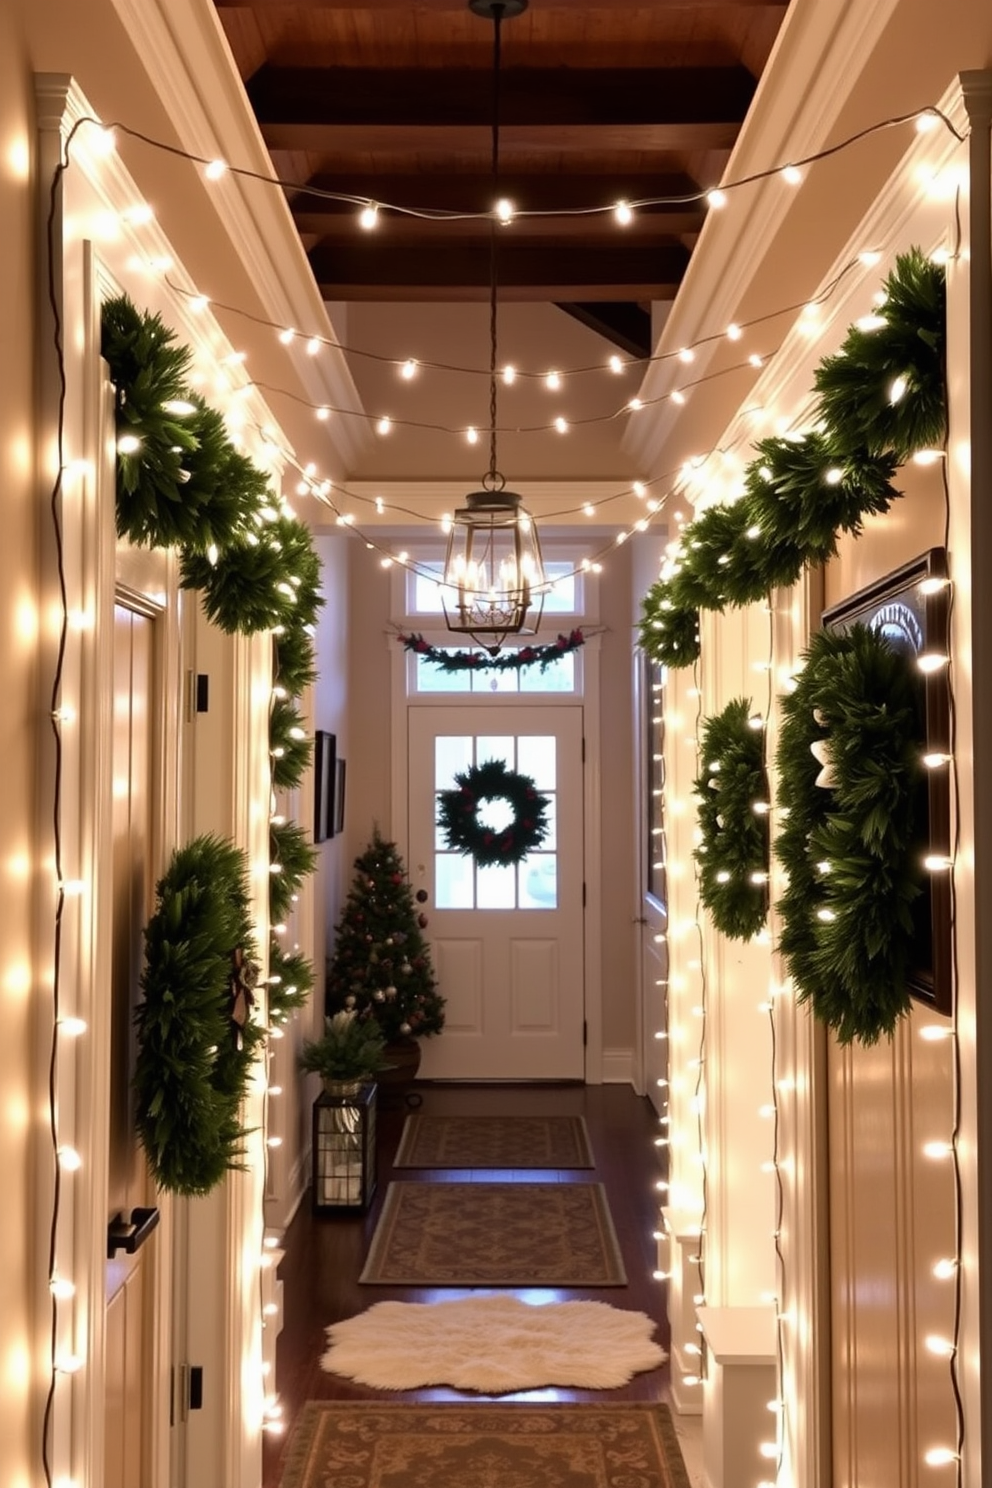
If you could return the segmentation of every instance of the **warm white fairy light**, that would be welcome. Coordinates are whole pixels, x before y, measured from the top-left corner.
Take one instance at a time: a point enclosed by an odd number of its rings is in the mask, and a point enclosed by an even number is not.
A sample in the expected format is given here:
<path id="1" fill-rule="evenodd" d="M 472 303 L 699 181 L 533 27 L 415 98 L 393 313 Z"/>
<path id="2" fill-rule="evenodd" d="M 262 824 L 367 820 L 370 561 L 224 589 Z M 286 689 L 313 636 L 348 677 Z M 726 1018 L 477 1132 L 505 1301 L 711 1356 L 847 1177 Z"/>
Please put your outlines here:
<path id="1" fill-rule="evenodd" d="M 560 434 L 564 434 L 568 432 L 569 425 L 564 417 L 560 415 L 554 419 L 554 429 Z"/>
<path id="2" fill-rule="evenodd" d="M 610 372 L 618 376 L 624 371 L 624 364 L 622 359 L 617 353 L 610 356 L 608 364 Z"/>
<path id="3" fill-rule="evenodd" d="M 785 183 L 791 186 L 796 186 L 802 183 L 803 177 L 802 171 L 796 165 L 788 164 L 782 168 L 780 173 L 782 178 Z"/>
<path id="4" fill-rule="evenodd" d="M 375 229 L 378 223 L 378 208 L 375 203 L 369 202 L 362 210 L 359 216 L 359 223 L 362 229 L 368 231 Z"/>
<path id="5" fill-rule="evenodd" d="M 68 1037 L 75 1038 L 80 1037 L 88 1031 L 88 1024 L 86 1020 L 80 1017 L 59 1017 L 58 1022 L 58 1029 Z"/>
<path id="6" fill-rule="evenodd" d="M 470 445 L 474 445 L 478 443 L 479 437 L 478 431 L 475 427 L 471 426 L 467 428 L 465 438 Z"/>
<path id="7" fill-rule="evenodd" d="M 919 670 L 927 674 L 936 672 L 949 663 L 949 657 L 945 654 L 933 652 L 922 652 L 917 657 L 917 665 Z"/>
<path id="8" fill-rule="evenodd" d="M 617 223 L 621 226 L 626 226 L 630 224 L 633 218 L 633 211 L 628 201 L 621 199 L 616 202 L 614 209 L 614 217 Z"/>
<path id="9" fill-rule="evenodd" d="M 392 426 L 392 420 L 387 416 L 381 416 L 376 423 L 376 432 L 382 436 L 388 435 Z"/>
<path id="10" fill-rule="evenodd" d="M 415 358 L 407 358 L 402 364 L 400 370 L 400 374 L 403 379 L 408 381 L 413 379 L 417 374 L 419 364 Z"/>
<path id="11" fill-rule="evenodd" d="M 722 189 L 714 188 L 707 192 L 705 198 L 708 206 L 714 209 L 720 209 L 726 206 L 727 202 L 727 195 Z"/>
<path id="12" fill-rule="evenodd" d="M 494 209 L 495 215 L 501 224 L 505 225 L 511 222 L 515 214 L 515 209 L 513 203 L 506 198 L 502 198 L 497 201 Z"/>
<path id="13" fill-rule="evenodd" d="M 741 327 L 737 323 L 732 323 L 727 326 L 726 334 L 729 340 L 734 341 L 740 340 L 743 334 Z"/>
<path id="14" fill-rule="evenodd" d="M 672 402 L 678 405 L 684 405 L 686 401 L 685 394 L 679 389 L 673 389 L 670 394 L 670 398 Z"/>
<path id="15" fill-rule="evenodd" d="M 555 370 L 551 370 L 546 375 L 544 380 L 547 388 L 553 391 L 560 389 L 561 385 L 561 376 L 559 372 Z"/>
<path id="16" fill-rule="evenodd" d="M 217 158 L 210 161 L 204 168 L 204 174 L 207 179 L 211 181 L 217 181 L 226 174 L 228 167 L 227 163 L 222 159 Z"/>
<path id="17" fill-rule="evenodd" d="M 514 384 L 517 374 L 516 369 L 512 364 L 508 364 L 503 368 L 502 375 L 502 379 L 505 385 L 510 386 Z"/>
<path id="18" fill-rule="evenodd" d="M 959 1460 L 957 1453 L 948 1447 L 940 1446 L 928 1449 L 924 1455 L 924 1461 L 929 1466 L 939 1466 L 948 1465 Z"/>

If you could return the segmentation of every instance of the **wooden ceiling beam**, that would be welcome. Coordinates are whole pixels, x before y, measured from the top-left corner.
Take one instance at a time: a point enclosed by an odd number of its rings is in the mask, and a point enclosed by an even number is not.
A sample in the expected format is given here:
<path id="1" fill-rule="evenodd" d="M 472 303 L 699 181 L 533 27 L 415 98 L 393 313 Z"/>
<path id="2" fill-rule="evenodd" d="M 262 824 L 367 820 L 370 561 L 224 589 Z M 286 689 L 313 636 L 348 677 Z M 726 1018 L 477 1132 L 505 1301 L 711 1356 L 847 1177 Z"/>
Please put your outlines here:
<path id="1" fill-rule="evenodd" d="M 500 131 L 518 129 L 645 127 L 728 124 L 740 128 L 757 85 L 749 71 L 740 64 L 722 67 L 654 68 L 504 68 L 500 76 Z M 265 62 L 246 84 L 251 104 L 261 127 L 290 125 L 420 132 L 470 128 L 490 129 L 492 104 L 489 73 L 474 69 L 280 67 Z"/>
<path id="2" fill-rule="evenodd" d="M 565 302 L 672 299 L 689 261 L 689 252 L 679 244 L 646 247 L 622 245 L 574 247 L 564 252 L 553 247 L 526 245 L 502 246 L 499 259 L 499 293 L 501 299 Z M 489 256 L 450 246 L 425 246 L 416 250 L 370 242 L 363 244 L 312 248 L 308 255 L 314 276 L 326 300 L 356 299 L 402 301 L 484 300 L 489 294 Z"/>
<path id="3" fill-rule="evenodd" d="M 245 7 L 245 0 L 213 0 L 218 9 L 250 8 L 256 10 L 276 9 L 290 6 L 303 13 L 324 11 L 346 11 L 358 9 L 368 12 L 398 11 L 408 15 L 412 0 L 251 0 L 250 6 Z M 787 0 L 652 0 L 653 7 L 660 10 L 749 9 L 786 9 Z M 417 0 L 417 8 L 428 13 L 446 14 L 466 11 L 468 0 Z M 539 0 L 542 11 L 574 10 L 576 0 Z M 603 9 L 620 10 L 624 7 L 616 0 L 610 6 L 606 0 L 601 0 Z M 636 9 L 643 5 L 643 0 L 636 0 L 626 8 Z"/>

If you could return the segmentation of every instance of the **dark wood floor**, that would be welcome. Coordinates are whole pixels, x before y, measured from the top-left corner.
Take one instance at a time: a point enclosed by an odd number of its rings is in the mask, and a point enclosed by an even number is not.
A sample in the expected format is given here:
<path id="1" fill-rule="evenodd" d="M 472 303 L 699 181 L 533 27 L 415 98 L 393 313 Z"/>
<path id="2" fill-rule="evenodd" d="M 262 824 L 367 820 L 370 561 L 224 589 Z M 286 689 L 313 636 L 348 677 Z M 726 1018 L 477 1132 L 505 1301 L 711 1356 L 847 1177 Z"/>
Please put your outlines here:
<path id="1" fill-rule="evenodd" d="M 667 1350 L 669 1340 L 664 1285 L 653 1280 L 659 1200 L 655 1185 L 664 1175 L 654 1141 L 660 1130 L 650 1105 L 628 1086 L 509 1086 L 419 1085 L 423 1113 L 475 1115 L 511 1114 L 580 1114 L 585 1117 L 596 1163 L 595 1170 L 531 1170 L 474 1175 L 526 1181 L 599 1181 L 605 1184 L 628 1279 L 627 1287 L 541 1290 L 541 1300 L 592 1299 L 647 1313 L 658 1321 L 657 1338 Z M 280 1274 L 284 1283 L 284 1326 L 278 1342 L 276 1384 L 283 1405 L 287 1436 L 265 1438 L 264 1488 L 279 1488 L 281 1459 L 298 1408 L 307 1400 L 471 1400 L 487 1398 L 442 1387 L 406 1392 L 380 1392 L 321 1371 L 319 1360 L 325 1345 L 324 1328 L 385 1299 L 421 1302 L 469 1294 L 457 1288 L 359 1286 L 357 1281 L 388 1182 L 406 1111 L 397 1107 L 379 1111 L 379 1188 L 367 1216 L 312 1216 L 307 1195 L 287 1232 Z M 575 1402 L 590 1400 L 662 1400 L 668 1398 L 668 1365 L 636 1377 L 626 1386 L 612 1391 L 559 1389 L 525 1392 L 500 1399 Z M 404 1170 L 397 1175 L 408 1181 L 463 1181 L 473 1176 L 462 1170 Z M 535 1295 L 515 1288 L 516 1296 Z"/>

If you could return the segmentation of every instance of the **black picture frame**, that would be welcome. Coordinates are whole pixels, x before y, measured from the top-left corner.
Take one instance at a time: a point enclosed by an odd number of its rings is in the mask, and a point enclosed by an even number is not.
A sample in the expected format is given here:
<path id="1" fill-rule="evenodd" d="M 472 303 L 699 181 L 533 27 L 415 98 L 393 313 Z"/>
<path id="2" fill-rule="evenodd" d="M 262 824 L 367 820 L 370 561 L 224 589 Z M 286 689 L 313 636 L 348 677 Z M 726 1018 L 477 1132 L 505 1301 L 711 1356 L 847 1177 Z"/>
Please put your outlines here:
<path id="1" fill-rule="evenodd" d="M 336 735 L 318 729 L 315 733 L 314 758 L 314 843 L 320 843 L 334 836 L 336 765 Z"/>
<path id="2" fill-rule="evenodd" d="M 823 612 L 823 627 L 843 631 L 858 623 L 881 631 L 895 647 L 916 658 L 925 653 L 948 655 L 949 599 L 947 556 L 944 548 L 933 548 Z M 953 999 L 951 936 L 951 886 L 949 873 L 938 871 L 928 874 L 928 890 L 916 901 L 911 965 L 908 982 L 910 994 L 941 1014 L 951 1016 Z M 916 669 L 921 752 L 950 756 L 950 708 L 947 666 L 928 671 Z M 920 788 L 920 854 L 946 857 L 950 856 L 950 767 L 926 769 Z"/>
<path id="3" fill-rule="evenodd" d="M 333 822 L 335 835 L 344 831 L 345 808 L 346 761 L 342 758 L 338 758 L 336 762 L 335 797 L 335 805 Z"/>

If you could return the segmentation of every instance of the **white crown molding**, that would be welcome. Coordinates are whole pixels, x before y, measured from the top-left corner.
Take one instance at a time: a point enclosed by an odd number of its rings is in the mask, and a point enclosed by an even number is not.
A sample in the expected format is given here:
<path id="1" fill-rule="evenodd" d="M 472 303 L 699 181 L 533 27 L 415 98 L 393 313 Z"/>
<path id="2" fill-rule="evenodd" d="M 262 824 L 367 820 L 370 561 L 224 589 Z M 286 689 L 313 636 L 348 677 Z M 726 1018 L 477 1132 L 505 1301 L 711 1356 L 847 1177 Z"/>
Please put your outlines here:
<path id="1" fill-rule="evenodd" d="M 796 0 L 784 21 L 723 178 L 730 181 L 815 153 L 828 139 L 861 72 L 900 0 L 878 0 L 870 6 L 859 0 Z M 798 199 L 775 176 L 745 189 L 733 214 L 710 211 L 676 299 L 653 355 L 668 356 L 731 323 L 745 294 L 761 272 L 765 256 Z M 630 421 L 622 445 L 646 470 L 652 468 L 680 412 L 665 403 L 652 421 Z M 640 394 L 644 399 L 661 398 L 670 388 L 678 361 L 655 362 L 649 369 Z M 698 351 L 692 377 L 703 376 L 721 344 L 718 340 Z"/>
<path id="2" fill-rule="evenodd" d="M 234 64 L 215 7 L 207 0 L 112 0 L 138 55 L 156 58 L 148 77 L 168 114 L 182 148 L 205 158 L 217 158 L 268 177 L 272 175 L 271 161 Z M 228 174 L 215 185 L 218 222 L 250 275 L 263 307 L 262 314 L 277 324 L 335 339 L 324 302 L 315 282 L 282 190 Z M 307 357 L 302 345 L 287 352 L 310 403 L 365 412 L 343 354 L 330 346 L 317 358 Z M 344 467 L 353 468 L 373 439 L 363 419 L 338 421 L 331 436 Z M 220 287 L 196 285 L 196 289 L 219 296 Z"/>

